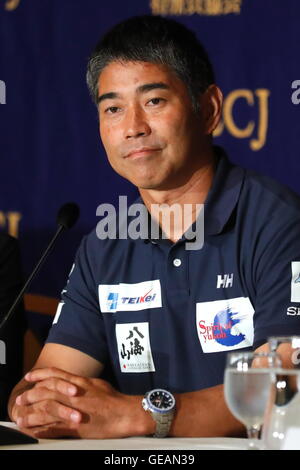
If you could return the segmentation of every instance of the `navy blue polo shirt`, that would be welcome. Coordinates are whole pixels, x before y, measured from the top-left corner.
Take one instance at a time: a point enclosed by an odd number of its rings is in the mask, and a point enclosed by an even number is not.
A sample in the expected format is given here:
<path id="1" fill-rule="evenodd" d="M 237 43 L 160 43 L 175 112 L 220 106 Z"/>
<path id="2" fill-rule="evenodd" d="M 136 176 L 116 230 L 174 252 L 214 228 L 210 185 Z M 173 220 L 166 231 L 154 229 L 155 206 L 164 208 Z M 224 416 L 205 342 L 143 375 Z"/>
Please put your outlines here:
<path id="1" fill-rule="evenodd" d="M 215 148 L 217 165 L 212 185 L 206 200 L 204 212 L 205 234 L 203 248 L 187 251 L 184 237 L 175 243 L 166 240 L 136 239 L 99 240 L 95 230 L 84 238 L 80 246 L 47 341 L 61 344 L 80 350 L 104 364 L 111 364 L 118 390 L 128 394 L 142 394 L 149 390 L 159 387 L 175 392 L 195 391 L 222 383 L 227 352 L 239 349 L 254 349 L 267 341 L 268 336 L 277 335 L 300 334 L 300 201 L 294 193 L 268 178 L 232 164 L 220 148 Z"/>

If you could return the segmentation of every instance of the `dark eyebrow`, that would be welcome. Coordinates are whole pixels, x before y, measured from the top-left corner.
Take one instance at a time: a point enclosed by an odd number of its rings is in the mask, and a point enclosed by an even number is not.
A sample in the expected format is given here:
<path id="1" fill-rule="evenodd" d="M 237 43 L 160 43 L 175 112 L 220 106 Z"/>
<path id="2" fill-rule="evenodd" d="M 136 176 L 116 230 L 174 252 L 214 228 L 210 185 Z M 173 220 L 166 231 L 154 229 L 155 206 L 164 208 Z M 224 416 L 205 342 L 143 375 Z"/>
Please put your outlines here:
<path id="1" fill-rule="evenodd" d="M 150 91 L 154 89 L 170 89 L 170 86 L 163 82 L 153 82 L 155 83 L 150 83 L 139 86 L 137 90 L 138 92 L 142 93 Z"/>
<path id="2" fill-rule="evenodd" d="M 170 86 L 163 82 L 152 82 L 154 83 L 149 83 L 142 85 L 137 88 L 137 92 L 140 93 L 145 93 L 155 89 L 170 89 Z M 118 93 L 114 92 L 110 92 L 100 95 L 97 100 L 98 104 L 104 100 L 109 99 L 113 99 L 121 97 Z"/>
<path id="3" fill-rule="evenodd" d="M 97 103 L 99 104 L 101 102 L 106 99 L 111 99 L 118 98 L 119 96 L 119 94 L 114 92 L 110 92 L 108 93 L 102 94 L 102 95 L 98 97 Z"/>

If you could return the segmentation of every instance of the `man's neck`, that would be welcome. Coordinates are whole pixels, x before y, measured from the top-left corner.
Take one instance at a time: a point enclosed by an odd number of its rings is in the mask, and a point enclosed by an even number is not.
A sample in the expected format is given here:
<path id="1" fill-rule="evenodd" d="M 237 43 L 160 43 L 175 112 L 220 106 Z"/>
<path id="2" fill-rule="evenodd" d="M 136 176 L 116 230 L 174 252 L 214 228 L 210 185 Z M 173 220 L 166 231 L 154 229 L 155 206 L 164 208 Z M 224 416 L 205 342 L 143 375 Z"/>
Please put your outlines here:
<path id="1" fill-rule="evenodd" d="M 215 158 L 212 150 L 205 161 L 191 176 L 187 182 L 180 186 L 173 189 L 164 190 L 146 189 L 139 189 L 143 201 L 151 215 L 161 227 L 167 238 L 174 242 L 178 240 L 182 235 L 196 219 L 199 213 L 200 207 L 205 201 L 212 184 L 215 171 Z M 181 211 L 182 217 L 180 220 L 173 217 L 170 219 L 170 226 L 163 221 L 167 220 L 170 208 L 174 203 Z M 165 208 L 158 207 L 165 204 Z M 182 216 L 185 214 L 189 216 L 186 217 Z"/>

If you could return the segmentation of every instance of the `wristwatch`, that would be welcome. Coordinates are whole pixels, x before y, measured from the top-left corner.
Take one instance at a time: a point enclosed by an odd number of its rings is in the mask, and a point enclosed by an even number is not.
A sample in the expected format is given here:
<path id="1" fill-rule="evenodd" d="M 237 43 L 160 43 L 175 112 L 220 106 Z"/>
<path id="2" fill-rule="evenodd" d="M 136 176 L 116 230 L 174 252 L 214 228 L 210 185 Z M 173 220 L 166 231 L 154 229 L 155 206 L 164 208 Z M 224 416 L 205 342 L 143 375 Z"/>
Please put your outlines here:
<path id="1" fill-rule="evenodd" d="M 163 389 L 155 389 L 146 393 L 142 401 L 142 406 L 145 411 L 149 411 L 151 413 L 152 417 L 156 423 L 156 431 L 153 437 L 160 437 L 158 438 L 166 437 L 168 434 L 171 426 L 175 411 L 175 399 L 173 395 L 168 391 Z"/>

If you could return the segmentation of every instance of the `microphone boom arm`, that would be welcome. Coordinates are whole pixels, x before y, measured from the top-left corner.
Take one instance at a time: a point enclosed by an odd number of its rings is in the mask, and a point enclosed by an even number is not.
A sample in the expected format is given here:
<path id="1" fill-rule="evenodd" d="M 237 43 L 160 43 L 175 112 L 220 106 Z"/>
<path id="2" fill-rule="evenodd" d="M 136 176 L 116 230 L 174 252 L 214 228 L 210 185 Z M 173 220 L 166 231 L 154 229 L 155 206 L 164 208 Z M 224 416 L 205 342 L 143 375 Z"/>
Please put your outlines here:
<path id="1" fill-rule="evenodd" d="M 0 324 L 0 332 L 2 327 L 8 320 L 11 317 L 22 298 L 24 293 L 31 282 L 40 269 L 44 261 L 48 255 L 55 244 L 56 240 L 65 228 L 63 225 L 60 225 L 57 230 L 42 256 L 29 277 L 20 292 L 12 305 L 7 313 L 2 320 Z"/>

